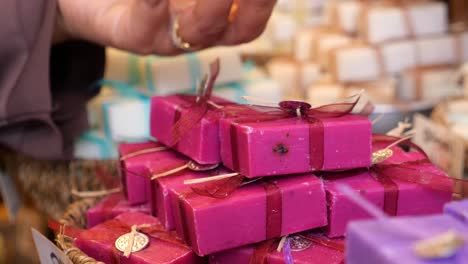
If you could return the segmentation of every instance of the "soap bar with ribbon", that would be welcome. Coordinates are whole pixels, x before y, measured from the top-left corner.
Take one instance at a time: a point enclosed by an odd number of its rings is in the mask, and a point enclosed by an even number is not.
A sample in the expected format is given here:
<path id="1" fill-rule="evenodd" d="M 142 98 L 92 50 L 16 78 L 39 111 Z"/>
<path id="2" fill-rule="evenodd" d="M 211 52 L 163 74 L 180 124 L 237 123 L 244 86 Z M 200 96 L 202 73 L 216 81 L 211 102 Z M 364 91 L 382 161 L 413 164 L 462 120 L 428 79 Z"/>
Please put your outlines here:
<path id="1" fill-rule="evenodd" d="M 444 206 L 444 212 L 455 217 L 461 221 L 467 224 L 468 224 L 468 199 L 463 199 L 465 200 L 455 201 L 448 203 Z"/>
<path id="2" fill-rule="evenodd" d="M 215 164 L 220 162 L 219 147 L 219 119 L 222 115 L 218 108 L 225 104 L 234 104 L 226 100 L 212 96 L 209 102 L 213 102 L 216 106 L 210 104 L 205 106 L 203 109 L 196 104 L 196 96 L 188 95 L 172 95 L 163 97 L 153 97 L 151 103 L 151 135 L 156 138 L 162 143 L 174 149 L 201 164 Z M 187 124 L 188 129 L 176 131 L 182 123 Z"/>
<path id="3" fill-rule="evenodd" d="M 379 220 L 353 221 L 348 227 L 346 245 L 346 263 L 353 264 L 375 264 L 373 263 L 392 264 L 403 263 L 407 264 L 456 263 L 468 263 L 468 243 L 466 239 L 468 232 L 468 226 L 450 215 L 433 215 L 431 216 L 399 217 L 391 219 Z"/>
<path id="4" fill-rule="evenodd" d="M 90 257 L 108 264 L 130 264 L 134 263 L 149 264 L 194 264 L 203 263 L 203 260 L 195 255 L 187 245 L 182 241 L 172 232 L 167 232 L 156 218 L 140 213 L 136 213 L 132 212 L 123 214 L 111 220 L 107 221 L 92 228 L 79 233 L 75 240 L 75 245 Z M 134 226 L 139 227 L 133 239 L 131 255 L 125 257 L 123 252 L 132 239 L 129 236 Z"/>
<path id="5" fill-rule="evenodd" d="M 120 165 L 120 172 L 123 190 L 130 205 L 135 205 L 148 202 L 149 195 L 147 192 L 151 185 L 150 172 L 147 167 L 149 164 L 154 163 L 164 164 L 166 162 L 170 162 L 172 166 L 177 160 L 179 165 L 187 162 L 187 159 L 181 155 L 156 142 L 144 142 L 142 143 L 135 143 L 119 144 Z"/>
<path id="6" fill-rule="evenodd" d="M 344 251 L 345 247 L 343 238 L 332 239 L 324 237 L 320 232 L 314 231 L 310 231 L 293 235 L 287 236 L 287 241 L 280 252 L 277 251 L 280 239 L 275 239 L 269 240 L 255 244 L 224 251 L 210 255 L 209 260 L 209 264 L 231 264 L 246 263 L 291 264 L 307 264 L 311 263 L 318 264 L 340 264 L 344 263 Z M 292 262 L 288 261 L 289 257 Z"/>
<path id="7" fill-rule="evenodd" d="M 131 212 L 138 212 L 150 215 L 150 207 L 148 203 L 144 204 L 137 205 L 131 206 L 125 198 L 125 196 L 121 193 L 116 193 L 110 195 L 99 202 L 99 203 L 87 210 L 86 214 L 87 222 L 87 227 L 90 228 L 102 223 L 106 221 L 114 218 L 124 213 Z"/>
<path id="8" fill-rule="evenodd" d="M 394 0 L 386 0 L 375 3 L 368 4 L 361 8 L 361 13 L 356 17 L 358 21 L 358 33 L 371 44 L 377 44 L 393 40 L 397 40 L 414 37 L 421 37 L 431 35 L 444 34 L 448 29 L 448 12 L 447 4 L 439 1 L 419 1 L 419 3 L 404 3 L 410 1 Z"/>
<path id="9" fill-rule="evenodd" d="M 327 237 L 339 237 L 345 235 L 346 227 L 350 221 L 372 218 L 368 213 L 348 199 L 346 195 L 340 191 L 339 185 L 345 184 L 357 191 L 364 197 L 385 211 L 389 216 L 427 215 L 441 213 L 444 205 L 452 199 L 452 190 L 444 190 L 444 184 L 440 185 L 441 189 L 434 185 L 435 189 L 423 184 L 424 179 L 435 178 L 446 179 L 450 185 L 450 177 L 430 162 L 424 154 L 417 151 L 404 152 L 400 147 L 391 147 L 393 155 L 380 163 L 376 163 L 368 169 L 360 169 L 349 171 L 323 174 L 327 196 L 329 211 L 329 223 L 326 229 Z M 374 152 L 384 148 L 386 143 L 391 144 L 392 137 L 377 136 L 374 140 Z M 420 185 L 416 181 L 421 181 Z M 409 179 L 413 176 L 413 180 Z"/>
<path id="10" fill-rule="evenodd" d="M 225 166 L 249 178 L 253 177 L 282 175 L 314 171 L 341 170 L 371 166 L 371 123 L 367 117 L 350 114 L 358 101 L 360 97 L 353 97 L 347 102 L 332 104 L 313 108 L 308 103 L 295 101 L 286 101 L 280 102 L 278 107 L 260 106 L 226 107 L 225 111 L 226 117 L 221 119 L 220 124 L 221 158 Z"/>
<path id="11" fill-rule="evenodd" d="M 220 61 L 217 60 L 210 64 L 210 70 L 199 85 L 196 95 L 184 95 L 180 94 L 161 97 L 153 97 L 151 101 L 151 135 L 164 144 L 180 152 L 200 164 L 216 164 L 220 162 L 219 148 L 219 118 L 223 115 L 222 110 L 224 106 L 235 104 L 226 100 L 212 96 L 212 91 L 220 70 Z"/>
<path id="12" fill-rule="evenodd" d="M 206 166 L 197 164 L 192 161 L 189 161 L 181 165 L 180 160 L 175 159 L 172 163 L 170 159 L 168 159 L 161 163 L 153 163 L 147 166 L 152 178 L 150 190 L 148 191 L 150 199 L 150 204 L 152 215 L 156 216 L 167 230 L 175 230 L 175 224 L 173 216 L 173 209 L 171 205 L 170 195 L 170 191 L 175 188 L 179 188 L 184 186 L 184 181 L 187 180 L 200 178 L 204 178 L 225 173 L 227 170 L 218 165 L 210 165 Z"/>
<path id="13" fill-rule="evenodd" d="M 279 237 L 284 235 L 303 231 L 325 226 L 327 221 L 325 195 L 322 182 L 312 174 L 305 174 L 292 177 L 279 177 L 272 179 L 265 179 L 253 182 L 242 182 L 242 176 L 238 176 L 210 183 L 196 184 L 170 190 L 177 233 L 189 244 L 197 255 L 203 256 L 220 251 Z M 228 192 L 234 188 L 233 192 Z"/>

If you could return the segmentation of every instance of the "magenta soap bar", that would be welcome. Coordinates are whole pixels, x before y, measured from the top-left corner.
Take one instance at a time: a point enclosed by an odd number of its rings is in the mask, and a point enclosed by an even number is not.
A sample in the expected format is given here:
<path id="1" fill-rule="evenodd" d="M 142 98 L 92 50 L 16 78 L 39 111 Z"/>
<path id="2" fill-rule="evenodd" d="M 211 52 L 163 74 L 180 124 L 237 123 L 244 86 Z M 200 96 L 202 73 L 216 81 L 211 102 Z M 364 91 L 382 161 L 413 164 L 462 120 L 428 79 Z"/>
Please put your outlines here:
<path id="1" fill-rule="evenodd" d="M 150 193 L 152 198 L 150 200 L 152 214 L 156 216 L 167 230 L 175 230 L 175 225 L 173 215 L 173 210 L 171 204 L 170 190 L 184 186 L 184 180 L 213 176 L 226 171 L 227 170 L 222 170 L 216 169 L 205 172 L 198 172 L 187 169 L 186 169 L 169 176 L 158 178 L 152 181 Z M 165 165 L 162 163 L 156 163 L 149 166 L 149 169 L 153 171 L 161 171 L 161 167 Z"/>
<path id="2" fill-rule="evenodd" d="M 114 219 L 107 221 L 81 233 L 75 240 L 75 245 L 89 256 L 105 263 L 112 264 L 114 263 L 125 264 L 182 264 L 203 263 L 202 259 L 198 257 L 191 251 L 189 247 L 176 238 L 175 234 L 166 232 L 156 218 L 140 213 L 127 213 L 119 216 Z M 149 245 L 144 249 L 140 251 L 132 253 L 128 258 L 123 256 L 123 254 L 115 248 L 114 243 L 120 236 L 130 232 L 131 225 L 142 225 L 144 224 L 150 224 L 153 231 L 146 233 L 149 237 Z M 145 229 L 140 232 L 145 233 Z"/>
<path id="3" fill-rule="evenodd" d="M 389 182 L 380 180 L 374 177 L 370 171 L 365 169 L 355 171 L 340 173 L 331 173 L 324 177 L 329 215 L 329 224 L 326 229 L 326 234 L 330 237 L 337 237 L 345 235 L 346 227 L 350 221 L 373 218 L 368 213 L 350 200 L 336 188 L 338 184 L 346 184 L 378 207 L 385 209 L 385 190 L 397 195 L 392 198 L 387 196 L 387 204 L 393 203 L 396 207 L 395 209 L 396 215 L 406 216 L 411 215 L 422 215 L 442 213 L 444 204 L 450 201 L 452 196 L 451 192 L 445 192 L 424 187 L 415 183 L 411 183 L 392 178 Z M 423 158 L 422 154 L 415 152 L 405 152 L 398 148 L 393 148 L 395 154 L 381 164 L 396 163 L 401 163 L 407 161 L 414 161 Z M 430 172 L 441 176 L 448 177 L 445 173 L 433 165 L 421 164 L 423 165 L 409 165 L 419 170 Z"/>
<path id="4" fill-rule="evenodd" d="M 312 263 L 317 264 L 339 264 L 344 263 L 344 252 L 336 249 L 312 242 L 306 242 L 308 246 L 301 248 L 294 247 L 294 243 L 291 243 L 291 250 L 292 248 L 291 256 L 295 264 L 308 264 Z M 216 253 L 209 256 L 209 264 L 249 264 L 252 257 L 256 252 L 261 244 L 266 242 L 259 242 L 261 243 L 241 247 Z M 276 250 L 278 243 L 275 243 L 266 257 L 266 263 L 271 264 L 285 264 L 284 255 Z M 343 244 L 344 249 L 344 239 L 329 239 L 327 240 L 337 244 Z"/>
<path id="5" fill-rule="evenodd" d="M 213 164 L 220 163 L 221 160 L 219 152 L 219 120 L 221 113 L 210 106 L 207 112 L 198 124 L 193 127 L 189 132 L 184 135 L 181 139 L 174 147 L 174 149 L 196 161 L 201 164 Z M 171 131 L 175 123 L 179 120 L 181 116 L 187 115 L 190 111 L 191 103 L 186 100 L 180 95 L 161 96 L 156 96 L 151 99 L 151 105 L 150 130 L 151 135 L 166 145 L 172 143 L 172 136 Z M 221 98 L 212 97 L 211 101 L 220 104 L 231 103 Z"/>
<path id="6" fill-rule="evenodd" d="M 463 222 L 467 224 L 468 224 L 468 199 L 463 199 L 465 200 L 456 201 L 448 203 L 445 205 L 444 210 L 445 213 L 453 216 Z"/>
<path id="7" fill-rule="evenodd" d="M 177 159 L 185 161 L 186 159 L 182 156 L 169 149 L 163 150 L 165 148 L 162 144 L 155 142 L 143 142 L 145 143 L 119 144 L 120 168 L 123 189 L 129 204 L 134 205 L 148 202 L 149 194 L 147 193 L 150 183 L 150 173 L 147 168 L 148 165 L 154 162 L 162 162 L 166 159 L 177 160 Z M 146 153 L 142 153 L 142 151 L 151 149 L 160 150 Z"/>
<path id="8" fill-rule="evenodd" d="M 371 166 L 371 142 L 372 130 L 370 121 L 365 117 L 350 114 L 334 118 L 321 118 L 316 122 L 309 123 L 299 117 L 295 117 L 271 121 L 249 122 L 238 121 L 243 117 L 221 119 L 220 126 L 221 158 L 225 166 L 239 172 L 243 175 L 250 177 L 281 175 L 314 171 L 323 171 L 349 169 Z"/>
<path id="9" fill-rule="evenodd" d="M 454 255 L 449 257 L 436 259 L 425 259 L 417 255 L 413 250 L 414 243 L 418 241 L 440 235 L 449 231 L 454 231 L 458 234 L 464 235 L 468 234 L 468 226 L 448 215 L 431 215 L 433 216 L 415 217 L 400 217 L 388 220 L 372 221 L 358 221 L 354 222 L 349 225 L 348 234 L 346 242 L 346 263 L 349 264 L 422 264 L 445 264 L 468 263 L 468 243 L 465 242 L 463 246 L 456 251 Z M 399 228 L 400 224 L 419 233 L 425 234 L 422 238 L 416 237 L 412 234 L 405 233 L 406 228 Z"/>
<path id="10" fill-rule="evenodd" d="M 292 177 L 280 177 L 269 180 L 259 181 L 245 185 L 237 189 L 228 197 L 224 199 L 219 199 L 197 194 L 189 187 L 178 188 L 171 190 L 172 201 L 177 233 L 187 241 L 197 255 L 202 256 L 216 252 L 262 241 L 271 238 L 324 226 L 327 224 L 325 194 L 321 180 L 311 174 L 305 174 Z"/>
<path id="11" fill-rule="evenodd" d="M 87 227 L 90 228 L 95 226 L 101 223 L 114 218 L 119 215 L 128 212 L 140 212 L 146 214 L 150 214 L 150 208 L 149 204 L 143 204 L 132 206 L 127 201 L 122 193 L 118 193 L 116 194 L 112 194 L 105 198 L 86 212 L 87 220 Z"/>

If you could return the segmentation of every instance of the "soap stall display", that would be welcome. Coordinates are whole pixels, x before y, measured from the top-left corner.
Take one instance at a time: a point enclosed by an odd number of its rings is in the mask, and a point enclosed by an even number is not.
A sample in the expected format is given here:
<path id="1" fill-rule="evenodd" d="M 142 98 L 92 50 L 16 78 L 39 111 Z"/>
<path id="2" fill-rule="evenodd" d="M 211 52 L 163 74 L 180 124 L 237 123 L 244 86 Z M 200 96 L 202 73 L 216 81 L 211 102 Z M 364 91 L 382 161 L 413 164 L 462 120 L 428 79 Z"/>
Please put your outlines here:
<path id="1" fill-rule="evenodd" d="M 182 186 L 169 190 L 177 234 L 184 239 L 193 251 L 182 251 L 188 254 L 203 256 L 232 248 L 315 228 L 327 226 L 327 212 L 323 181 L 312 174 L 308 173 L 299 176 L 288 175 L 281 177 L 266 177 L 262 180 L 255 179 L 251 180 L 236 174 L 226 180 L 234 185 L 229 184 L 227 189 L 217 187 L 218 182 L 213 185 L 189 186 Z M 357 96 L 345 102 L 314 108 L 303 102 L 282 101 L 278 107 L 247 106 L 228 103 L 222 111 L 242 119 L 247 117 L 250 122 L 264 121 L 280 123 L 285 120 L 289 122 L 296 120 L 298 125 L 305 121 L 309 122 L 309 128 L 321 123 L 324 136 L 334 131 L 332 127 L 339 128 L 334 122 L 347 126 L 355 121 L 354 125 L 345 130 L 349 133 L 354 129 L 363 132 L 361 147 L 366 150 L 368 144 L 363 144 L 370 140 L 370 120 L 355 116 L 346 122 L 340 119 L 354 116 L 350 114 L 361 98 Z M 165 148 L 155 143 L 148 148 L 141 149 L 137 144 L 127 144 L 128 147 L 139 147 L 135 151 L 129 150 L 120 154 L 126 181 L 123 190 L 141 189 L 135 193 L 144 193 L 149 185 L 153 189 L 153 183 L 147 184 L 145 179 L 152 179 L 156 177 L 170 177 L 188 170 L 198 169 L 204 165 L 199 164 L 192 168 L 189 161 L 185 166 L 167 167 L 156 155 L 169 151 L 168 147 L 178 142 L 172 142 Z M 124 219 L 125 227 L 114 222 L 86 231 L 77 236 L 79 242 L 77 246 L 102 260 L 108 259 L 110 255 L 125 262 L 140 260 L 147 261 L 155 256 L 148 255 L 153 252 L 154 246 L 125 260 L 120 253 L 116 253 L 111 244 L 116 237 L 110 235 L 111 230 L 117 229 L 126 232 L 131 229 Z M 221 106 L 211 101 L 210 92 L 217 74 L 215 62 L 213 69 L 198 95 L 201 101 L 194 100 L 197 96 L 178 95 L 188 100 L 184 106 L 191 109 L 191 113 L 170 118 L 175 128 L 179 122 L 190 122 L 183 129 L 176 132 L 183 133 L 195 129 L 204 116 Z M 203 174 L 213 177 L 224 175 L 220 168 L 209 167 Z M 138 187 L 128 177 L 129 172 L 141 177 L 146 186 Z M 137 157 L 138 163 L 148 166 L 149 170 L 138 170 L 128 165 Z M 311 152 L 315 147 L 321 150 L 319 143 L 301 142 L 292 145 L 306 145 Z M 363 164 L 357 163 L 350 167 L 349 164 L 341 164 L 348 169 L 362 169 Z M 171 110 L 157 115 L 153 122 L 171 115 Z M 398 139 L 386 138 L 381 144 L 399 143 Z M 105 253 L 99 253 L 89 246 L 95 242 Z M 127 218 L 140 221 L 138 225 L 146 218 L 141 215 Z M 243 234 L 241 230 L 249 226 L 256 230 Z M 399 166 L 407 166 L 403 164 L 390 165 L 390 169 L 405 169 Z M 202 129 L 200 135 L 196 137 L 198 141 L 207 138 Z M 415 173 L 416 184 L 426 184 L 418 178 L 420 174 Z M 439 175 L 441 179 L 447 183 L 452 182 L 448 177 Z M 272 131 L 281 130 L 281 126 L 270 125 Z M 168 233 L 158 228 L 158 234 L 167 237 Z M 66 235 L 67 227 L 62 231 L 55 226 L 60 235 Z M 293 125 L 288 134 L 294 138 L 295 129 Z M 246 214 L 248 210 L 258 213 L 258 217 Z M 373 157 L 371 170 L 377 170 L 376 163 Z M 277 150 L 278 154 L 285 154 L 285 147 Z M 416 171 L 420 171 L 422 164 L 415 163 Z M 367 151 L 367 161 L 371 161 L 371 152 Z M 256 161 L 252 166 L 265 166 L 260 162 Z M 232 117 L 217 117 L 230 122 Z M 159 97 L 159 100 L 170 100 L 170 97 Z M 283 216 L 292 218 L 282 223 Z M 153 170 L 162 165 L 162 172 Z M 348 145 L 353 139 L 348 139 L 343 145 Z M 294 163 L 288 160 L 284 165 L 288 166 Z M 232 226 L 229 233 L 224 226 Z M 66 252 L 79 252 L 74 249 L 70 249 Z M 237 203 L 237 212 L 232 206 Z M 401 155 L 406 152 L 397 149 Z M 174 245 L 165 244 L 169 249 Z M 305 130 L 299 126 L 295 130 Z M 314 158 L 323 155 L 319 152 Z M 351 149 L 360 149 L 359 145 Z M 234 218 L 228 212 L 239 217 Z M 146 196 L 153 200 L 153 195 Z M 408 188 L 402 185 L 397 188 Z M 402 190 L 402 198 L 406 193 Z M 219 230 L 211 233 L 211 229 Z M 93 242 L 85 242 L 90 238 Z M 153 238 L 153 231 L 143 231 L 150 232 Z M 117 222 L 122 222 L 118 216 Z M 254 176 L 268 176 L 263 174 Z M 242 186 L 244 182 L 249 186 Z M 108 207 L 113 209 L 115 205 Z"/>

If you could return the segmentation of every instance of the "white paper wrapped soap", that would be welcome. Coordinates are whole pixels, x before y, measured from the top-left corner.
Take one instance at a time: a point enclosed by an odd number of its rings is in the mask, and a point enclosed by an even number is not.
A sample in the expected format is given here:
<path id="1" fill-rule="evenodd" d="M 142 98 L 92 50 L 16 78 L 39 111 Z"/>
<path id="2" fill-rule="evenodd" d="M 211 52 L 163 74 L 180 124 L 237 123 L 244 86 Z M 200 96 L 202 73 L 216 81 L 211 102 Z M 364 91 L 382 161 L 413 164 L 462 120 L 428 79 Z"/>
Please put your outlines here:
<path id="1" fill-rule="evenodd" d="M 307 96 L 306 98 L 307 102 L 314 106 L 322 105 L 326 102 L 334 102 L 343 97 L 344 93 L 344 88 L 341 84 L 330 82 L 320 82 L 310 86 L 307 90 Z"/>
<path id="2" fill-rule="evenodd" d="M 363 9 L 360 16 L 362 20 L 360 23 L 359 32 L 369 43 L 376 44 L 386 42 L 392 40 L 399 40 L 411 37 L 421 37 L 431 35 L 444 34 L 448 29 L 448 11 L 447 4 L 439 1 L 424 1 L 406 4 L 382 1 L 369 5 Z"/>
<path id="3" fill-rule="evenodd" d="M 308 88 L 307 97 L 308 102 L 314 105 L 320 105 L 324 102 L 334 102 L 341 98 L 348 97 L 364 92 L 369 100 L 375 103 L 389 103 L 394 100 L 395 90 L 395 80 L 391 78 L 385 78 L 378 81 L 347 84 L 332 82 L 334 81 L 319 81 Z"/>
<path id="4" fill-rule="evenodd" d="M 299 98 L 304 96 L 304 89 L 318 79 L 320 75 L 320 68 L 317 64 L 310 62 L 298 62 L 291 58 L 277 58 L 270 61 L 267 65 L 267 69 L 272 79 L 278 82 L 282 90 L 282 96 L 285 98 Z"/>
<path id="5" fill-rule="evenodd" d="M 462 95 L 462 88 L 456 81 L 457 68 L 452 66 L 432 66 L 428 67 L 419 67 L 403 72 L 397 91 L 397 97 L 402 100 L 425 100 L 438 101 L 450 97 Z"/>
<path id="6" fill-rule="evenodd" d="M 81 134 L 75 142 L 74 147 L 74 157 L 78 159 L 95 160 L 101 160 L 114 159 L 118 157 L 117 149 L 114 144 L 111 140 L 105 137 L 104 133 L 97 130 L 90 130 Z"/>
<path id="7" fill-rule="evenodd" d="M 416 40 L 416 48 L 418 51 L 418 65 L 423 66 L 428 66 L 436 64 L 458 64 L 468 60 L 468 32 L 457 34 L 447 34 L 433 37 L 423 38 Z"/>
<path id="8" fill-rule="evenodd" d="M 213 95 L 222 98 L 238 103 L 249 103 L 242 97 L 249 96 L 253 98 L 258 98 L 264 100 L 275 102 L 279 102 L 283 99 L 282 95 L 282 91 L 280 87 L 279 83 L 271 79 L 264 78 L 262 79 L 244 81 L 226 84 L 219 87 L 215 87 L 213 91 Z"/>
<path id="9" fill-rule="evenodd" d="M 217 58 L 220 59 L 221 68 L 217 83 L 221 84 L 240 80 L 242 77 L 242 63 L 238 48 L 219 47 L 198 52 L 171 57 L 143 56 L 137 56 L 118 50 L 110 48 L 107 49 L 107 62 L 105 78 L 109 80 L 119 81 L 143 88 L 155 95 L 165 95 L 173 93 L 193 91 L 200 80 L 208 71 L 209 64 Z"/>
<path id="10" fill-rule="evenodd" d="M 387 61 L 384 61 L 377 48 L 364 44 L 355 44 L 333 50 L 330 57 L 330 72 L 334 80 L 340 82 L 358 82 L 375 80 L 386 74 Z M 392 62 L 399 60 L 399 57 L 394 57 Z"/>
<path id="11" fill-rule="evenodd" d="M 408 69 L 418 66 L 429 66 L 443 64 L 458 64 L 464 61 L 468 60 L 468 32 L 458 34 L 448 34 L 412 40 L 396 41 L 387 43 L 377 46 L 373 46 L 363 43 L 349 45 L 335 49 L 331 52 L 330 61 L 330 71 L 336 81 L 352 82 L 371 81 L 376 80 L 383 76 L 396 74 Z"/>
<path id="12" fill-rule="evenodd" d="M 325 26 L 309 29 L 304 29 L 297 32 L 294 41 L 294 58 L 298 61 L 317 61 L 321 66 L 326 68 L 328 65 L 328 53 L 331 49 L 343 46 L 351 42 L 351 38 L 341 33 L 335 31 Z"/>
<path id="13" fill-rule="evenodd" d="M 330 1 L 327 7 L 327 14 L 329 22 L 335 28 L 340 31 L 353 35 L 357 32 L 358 26 L 359 17 L 361 14 L 364 2 L 359 0 L 346 0 L 336 1 Z"/>
<path id="14" fill-rule="evenodd" d="M 199 52 L 181 55 L 173 57 L 150 57 L 139 63 L 142 68 L 146 78 L 143 79 L 143 86 L 154 95 L 164 95 L 181 92 L 194 91 L 204 75 L 208 73 L 209 64 L 218 58 L 220 59 L 220 72 L 216 83 L 221 84 L 241 80 L 243 71 L 242 63 L 238 49 L 233 48 L 224 47 L 209 49 Z"/>
<path id="15" fill-rule="evenodd" d="M 114 141 L 119 142 L 134 142 L 148 140 L 150 137 L 149 129 L 150 105 L 150 98 L 118 98 L 103 103 L 102 108 L 103 106 L 105 132 L 108 138 L 110 138 Z"/>

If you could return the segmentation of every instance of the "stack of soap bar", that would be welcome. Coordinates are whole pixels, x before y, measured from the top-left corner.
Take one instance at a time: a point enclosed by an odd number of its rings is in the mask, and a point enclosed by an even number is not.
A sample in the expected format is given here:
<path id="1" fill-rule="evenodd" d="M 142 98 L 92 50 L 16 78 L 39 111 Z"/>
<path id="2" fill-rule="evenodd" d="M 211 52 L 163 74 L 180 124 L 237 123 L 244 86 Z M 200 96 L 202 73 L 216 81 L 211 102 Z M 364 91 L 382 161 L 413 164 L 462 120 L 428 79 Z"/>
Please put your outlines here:
<path id="1" fill-rule="evenodd" d="M 325 195 L 322 182 L 315 176 L 310 173 L 293 177 L 277 177 L 270 181 L 259 181 L 242 186 L 233 192 L 229 197 L 222 199 L 201 195 L 195 192 L 189 187 L 176 188 L 171 190 L 172 201 L 177 232 L 192 248 L 197 255 L 202 256 L 216 252 L 262 241 L 272 238 L 325 226 L 327 221 L 325 199 Z"/>
<path id="2" fill-rule="evenodd" d="M 198 124 L 197 124 L 184 135 L 176 145 L 171 147 L 201 164 L 214 164 L 220 162 L 219 148 L 219 127 L 218 122 L 222 112 L 217 111 L 213 106 L 210 106 L 207 112 Z M 171 132 L 176 122 L 182 117 L 190 113 L 190 108 L 195 100 L 195 96 L 173 95 L 161 97 L 153 97 L 151 101 L 151 118 L 150 124 L 151 135 L 167 146 L 173 142 L 173 136 Z M 211 101 L 219 105 L 231 104 L 230 102 L 220 98 L 212 97 Z"/>
<path id="3" fill-rule="evenodd" d="M 270 121 L 262 121 L 258 122 L 249 117 L 247 122 L 241 122 L 244 117 L 224 118 L 220 120 L 221 155 L 223 164 L 227 167 L 241 173 L 247 177 L 253 177 L 279 175 L 317 171 L 340 170 L 371 166 L 371 140 L 372 130 L 370 121 L 365 117 L 350 114 L 335 118 L 321 118 L 314 122 L 308 122 L 298 117 L 294 117 Z"/>
<path id="4" fill-rule="evenodd" d="M 346 263 L 353 264 L 397 264 L 401 263 L 410 264 L 425 264 L 436 263 L 441 264 L 464 263 L 468 263 L 468 243 L 465 241 L 463 245 L 457 250 L 453 256 L 437 259 L 426 259 L 417 255 L 413 250 L 414 244 L 422 239 L 427 239 L 451 231 L 456 233 L 465 237 L 468 233 L 468 226 L 450 215 L 433 215 L 435 216 L 415 217 L 401 217 L 389 220 L 371 221 L 360 221 L 352 222 L 349 226 L 346 244 Z M 423 234 L 423 238 L 417 235 L 414 234 Z"/>
<path id="5" fill-rule="evenodd" d="M 337 237 L 345 235 L 346 227 L 349 222 L 355 220 L 373 218 L 368 213 L 350 200 L 336 187 L 341 184 L 345 184 L 357 191 L 368 200 L 380 208 L 384 208 L 385 194 L 385 190 L 398 194 L 392 199 L 397 199 L 396 204 L 396 215 L 423 215 L 441 213 L 443 209 L 444 204 L 450 201 L 452 196 L 451 192 L 445 192 L 428 188 L 417 184 L 411 183 L 396 179 L 392 179 L 388 183 L 388 177 L 378 179 L 378 173 L 373 174 L 366 169 L 356 171 L 332 173 L 324 177 L 327 198 L 327 202 L 329 209 L 329 224 L 326 229 L 327 236 L 332 237 Z M 400 163 L 419 160 L 423 158 L 422 154 L 415 152 L 405 152 L 398 148 L 393 148 L 395 154 L 381 164 Z M 442 177 L 449 177 L 434 165 L 408 165 L 414 169 L 433 173 Z M 375 146 L 375 150 L 379 149 Z"/>
<path id="6" fill-rule="evenodd" d="M 152 181 L 150 192 L 150 204 L 152 214 L 156 216 L 167 230 L 171 230 L 175 229 L 175 225 L 173 215 L 173 208 L 171 207 L 170 196 L 170 191 L 175 188 L 179 188 L 185 186 L 184 181 L 189 179 L 202 178 L 220 174 L 227 171 L 216 168 L 205 172 L 199 172 L 188 169 L 183 170 L 174 174 L 164 177 L 158 178 Z M 152 171 L 161 171 L 161 168 L 166 165 L 163 163 L 155 163 L 147 167 Z"/>
<path id="7" fill-rule="evenodd" d="M 144 204 L 132 206 L 126 200 L 122 193 L 118 193 L 116 194 L 112 194 L 105 198 L 86 212 L 87 220 L 87 227 L 90 228 L 95 226 L 103 222 L 114 218 L 117 216 L 127 212 L 138 212 L 146 214 L 150 214 L 150 208 L 149 204 Z"/>
<path id="8" fill-rule="evenodd" d="M 418 37 L 428 35 L 433 35 L 445 33 L 448 29 L 447 4 L 445 3 L 433 1 L 429 1 L 421 3 L 407 5 L 403 4 L 391 5 L 371 4 L 362 11 L 362 15 L 358 17 L 362 19 L 360 32 L 369 43 L 375 44 L 397 39 L 402 39 L 412 37 Z"/>
<path id="9" fill-rule="evenodd" d="M 456 67 L 446 65 L 444 66 L 418 67 L 404 72 L 401 76 L 401 81 L 397 93 L 398 98 L 402 100 L 431 100 L 435 101 L 463 94 L 460 86 L 455 82 L 458 71 Z"/>
<path id="10" fill-rule="evenodd" d="M 463 222 L 468 223 L 468 199 L 464 199 L 466 200 L 457 201 L 446 204 L 444 208 L 444 212 L 455 217 Z"/>
<path id="11" fill-rule="evenodd" d="M 295 264 L 307 264 L 311 263 L 318 264 L 340 264 L 344 262 L 344 252 L 335 248 L 312 242 L 293 236 L 293 241 L 291 241 L 291 256 Z M 257 244 L 237 248 L 216 253 L 209 256 L 209 264 L 237 264 L 250 263 L 252 257 L 256 252 L 258 255 L 259 246 L 266 242 L 262 242 Z M 273 243 L 270 251 L 266 257 L 266 263 L 271 264 L 281 264 L 285 263 L 284 255 L 276 250 L 278 243 Z M 327 242 L 335 243 L 338 245 L 342 245 L 344 250 L 344 239 L 326 239 Z M 306 246 L 302 247 L 295 246 L 294 240 Z"/>
<path id="12" fill-rule="evenodd" d="M 165 231 L 156 218 L 140 213 L 127 213 L 82 232 L 75 240 L 75 245 L 81 250 L 89 256 L 99 261 L 106 263 L 132 264 L 136 263 L 143 264 L 188 264 L 203 263 L 201 258 L 197 257 L 187 246 L 173 234 Z M 114 244 L 119 237 L 130 232 L 132 225 L 145 225 L 147 224 L 151 225 L 147 230 L 146 234 L 149 238 L 149 243 L 147 247 L 140 251 L 134 252 L 128 257 L 124 257 L 122 252 L 118 251 Z M 145 233 L 145 228 L 140 232 Z"/>
<path id="13" fill-rule="evenodd" d="M 132 205 L 140 204 L 148 202 L 148 196 L 147 191 L 150 185 L 150 172 L 147 167 L 150 164 L 154 162 L 161 163 L 168 159 L 171 161 L 170 165 L 173 166 L 181 165 L 187 162 L 187 159 L 171 150 L 167 149 L 159 143 L 151 142 L 143 142 L 145 143 L 123 144 L 119 144 L 120 166 L 121 166 L 120 170 L 124 192 L 129 203 Z M 146 153 L 142 153 L 145 151 L 149 151 Z"/>

